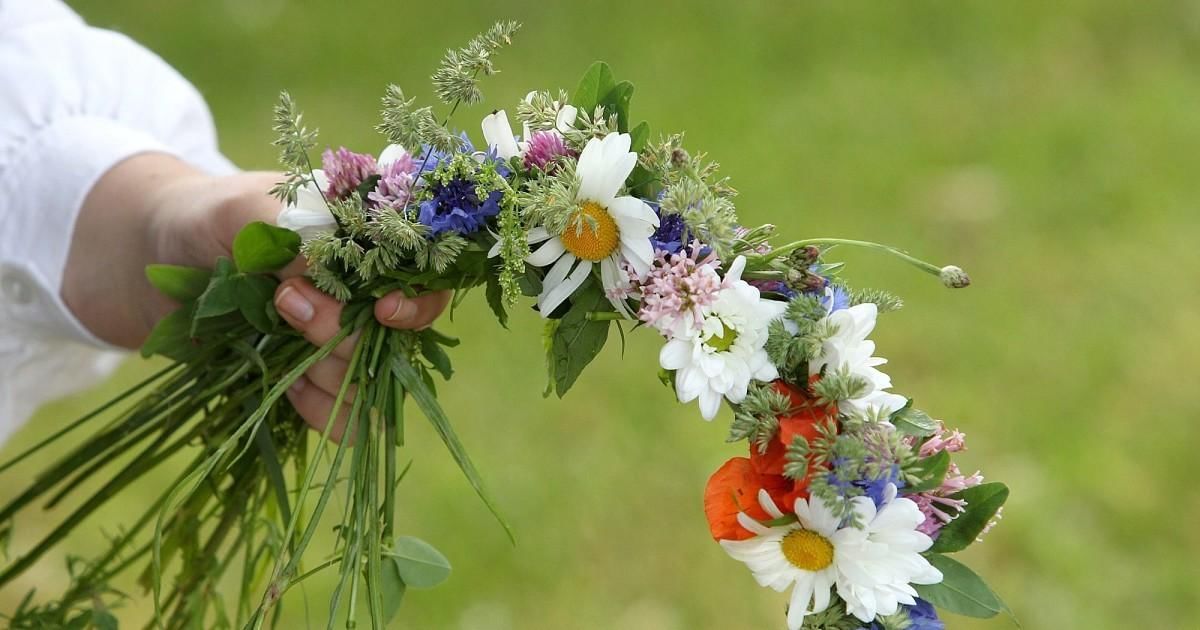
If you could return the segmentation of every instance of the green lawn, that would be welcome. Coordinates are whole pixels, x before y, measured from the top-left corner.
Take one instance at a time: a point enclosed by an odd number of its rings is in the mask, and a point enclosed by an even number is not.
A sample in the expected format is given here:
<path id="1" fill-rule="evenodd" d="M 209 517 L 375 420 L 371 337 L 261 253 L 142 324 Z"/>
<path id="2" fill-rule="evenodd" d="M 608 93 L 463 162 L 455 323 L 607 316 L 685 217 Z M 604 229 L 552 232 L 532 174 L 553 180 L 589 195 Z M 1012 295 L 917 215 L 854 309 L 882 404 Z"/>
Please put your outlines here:
<path id="1" fill-rule="evenodd" d="M 516 45 L 498 60 L 503 73 L 484 82 L 489 105 L 461 110 L 456 122 L 479 139 L 478 121 L 492 106 L 509 108 L 532 87 L 570 88 L 589 62 L 602 57 L 638 86 L 633 117 L 650 120 L 656 131 L 687 130 L 690 146 L 711 152 L 740 190 L 741 216 L 750 224 L 771 221 L 787 236 L 844 236 L 888 241 L 971 272 L 975 286 L 955 293 L 906 267 L 866 254 L 844 252 L 852 283 L 892 288 L 909 307 L 882 320 L 875 337 L 899 391 L 970 436 L 966 465 L 1013 487 L 1003 522 L 966 558 L 1006 599 L 1028 628 L 1200 628 L 1200 500 L 1188 477 L 1200 434 L 1200 403 L 1189 383 L 1199 350 L 1200 180 L 1195 157 L 1200 141 L 1200 11 L 1193 3 L 1136 1 L 883 2 L 670 2 L 534 3 L 239 2 L 169 3 L 147 0 L 93 0 L 73 3 L 92 24 L 119 29 L 158 52 L 198 86 L 212 106 L 226 154 L 247 169 L 273 167 L 269 112 L 279 89 L 290 89 L 326 142 L 376 152 L 383 140 L 372 131 L 383 86 L 392 81 L 426 99 L 429 75 L 441 54 L 501 17 L 525 22 Z M 416 462 L 401 491 L 404 531 L 436 543 L 456 565 L 451 580 L 434 591 L 410 591 L 396 627 L 470 630 L 600 628 L 671 630 L 781 627 L 785 597 L 761 588 L 709 539 L 699 502 L 706 475 L 741 448 L 724 444 L 728 415 L 704 424 L 694 406 L 680 407 L 656 380 L 658 339 L 635 332 L 624 353 L 613 343 L 565 400 L 543 400 L 539 321 L 533 313 L 518 314 L 509 332 L 500 331 L 477 295 L 444 328 L 461 338 L 454 382 L 441 388 L 445 405 L 517 533 L 512 548 L 429 430 L 414 423 L 408 456 Z M 4 451 L 9 456 L 150 369 L 137 361 L 105 388 L 46 408 Z M 53 593 L 64 580 L 61 556 L 42 563 L 22 584 L 0 592 L 0 610 L 7 610 L 32 585 Z M 76 554 L 92 552 L 129 512 L 116 504 L 63 546 Z M 308 588 L 311 627 L 324 627 L 326 583 Z M 306 628 L 303 599 L 291 600 L 284 628 Z M 1009 628 L 1008 622 L 950 619 L 950 629 Z M 122 619 L 143 620 L 150 603 L 136 592 Z M 39 523 L 20 520 L 15 549 L 32 542 Z M 9 474 L 0 498 L 8 498 L 22 485 Z M 125 498 L 129 507 L 151 496 L 155 486 Z"/>

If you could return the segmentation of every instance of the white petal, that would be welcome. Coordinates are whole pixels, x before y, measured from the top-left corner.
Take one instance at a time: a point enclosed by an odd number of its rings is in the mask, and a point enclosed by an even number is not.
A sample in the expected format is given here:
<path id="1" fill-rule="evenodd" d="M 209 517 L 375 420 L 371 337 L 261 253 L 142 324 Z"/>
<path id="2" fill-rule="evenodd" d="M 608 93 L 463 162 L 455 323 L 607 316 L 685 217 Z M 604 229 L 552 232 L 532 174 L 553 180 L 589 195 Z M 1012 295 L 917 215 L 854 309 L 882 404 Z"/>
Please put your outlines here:
<path id="1" fill-rule="evenodd" d="M 627 300 L 620 296 L 625 295 L 629 289 L 629 282 L 626 276 L 620 269 L 615 256 L 610 256 L 600 261 L 602 287 L 604 287 L 606 296 L 615 309 L 629 320 L 635 317 L 628 304 Z"/>
<path id="2" fill-rule="evenodd" d="M 582 260 L 573 272 L 562 282 L 551 291 L 543 294 L 544 298 L 539 301 L 539 312 L 545 317 L 552 313 L 556 308 L 570 297 L 580 288 L 590 275 L 592 265 L 590 261 Z M 566 255 L 561 259 L 568 259 Z"/>
<path id="3" fill-rule="evenodd" d="M 636 164 L 637 155 L 628 151 L 630 140 L 628 134 L 611 133 L 601 141 L 594 138 L 587 143 L 579 159 L 577 171 L 581 181 L 579 195 L 580 200 L 590 200 L 606 205 L 614 198 L 617 192 Z"/>
<path id="4" fill-rule="evenodd" d="M 556 116 L 556 127 L 560 132 L 565 133 L 573 129 L 577 116 L 578 111 L 576 107 L 569 105 L 563 105 Z"/>
<path id="5" fill-rule="evenodd" d="M 547 294 L 557 288 L 567 277 L 577 259 L 571 255 L 566 255 L 559 258 L 543 279 L 542 292 L 538 299 L 539 306 Z"/>
<path id="6" fill-rule="evenodd" d="M 722 399 L 721 395 L 711 389 L 706 387 L 700 392 L 699 401 L 701 414 L 704 419 L 708 421 L 713 420 L 719 411 Z"/>
<path id="7" fill-rule="evenodd" d="M 520 154 L 505 110 L 498 110 L 484 118 L 481 125 L 484 137 L 489 149 L 495 149 L 499 157 L 507 160 Z"/>
<path id="8" fill-rule="evenodd" d="M 802 583 L 801 580 L 797 580 L 792 592 L 787 613 L 787 624 L 789 630 L 800 630 L 807 612 L 811 598 L 813 595 L 811 574 Z"/>
<path id="9" fill-rule="evenodd" d="M 620 247 L 620 251 L 622 258 L 629 262 L 640 280 L 644 280 L 648 274 L 652 265 L 653 257 L 653 246 L 647 238 L 643 240 L 629 243 L 622 241 Z"/>
<path id="10" fill-rule="evenodd" d="M 380 154 L 377 161 L 378 167 L 382 170 L 396 161 L 408 152 L 404 147 L 398 144 L 389 144 Z"/>
<path id="11" fill-rule="evenodd" d="M 527 235 L 527 241 L 531 244 L 540 242 L 548 239 L 552 236 L 546 228 L 541 226 L 530 229 Z"/>
<path id="12" fill-rule="evenodd" d="M 615 197 L 609 204 L 608 209 L 612 217 L 621 225 L 627 229 L 634 230 L 641 236 L 649 237 L 659 225 L 659 219 L 650 206 L 640 199 L 629 196 Z"/>
<path id="13" fill-rule="evenodd" d="M 763 510 L 773 518 L 777 519 L 783 517 L 783 513 L 777 506 L 765 489 L 760 489 L 757 496 L 758 501 Z"/>
<path id="14" fill-rule="evenodd" d="M 735 282 L 740 280 L 746 265 L 746 260 L 744 256 L 738 256 L 731 265 L 724 277 L 727 281 Z"/>
<path id="15" fill-rule="evenodd" d="M 565 246 L 560 238 L 555 237 L 544 242 L 538 249 L 534 251 L 525 259 L 527 263 L 536 267 L 543 267 L 549 265 L 557 260 L 565 251 Z"/>
<path id="16" fill-rule="evenodd" d="M 691 357 L 694 347 L 692 342 L 682 339 L 672 339 L 665 344 L 661 350 L 659 359 L 661 368 L 669 370 L 677 370 L 682 368 L 690 362 Z"/>
<path id="17" fill-rule="evenodd" d="M 741 526 L 749 531 L 761 536 L 761 535 L 771 534 L 771 529 L 763 525 L 745 513 L 743 512 L 739 512 L 736 518 Z"/>

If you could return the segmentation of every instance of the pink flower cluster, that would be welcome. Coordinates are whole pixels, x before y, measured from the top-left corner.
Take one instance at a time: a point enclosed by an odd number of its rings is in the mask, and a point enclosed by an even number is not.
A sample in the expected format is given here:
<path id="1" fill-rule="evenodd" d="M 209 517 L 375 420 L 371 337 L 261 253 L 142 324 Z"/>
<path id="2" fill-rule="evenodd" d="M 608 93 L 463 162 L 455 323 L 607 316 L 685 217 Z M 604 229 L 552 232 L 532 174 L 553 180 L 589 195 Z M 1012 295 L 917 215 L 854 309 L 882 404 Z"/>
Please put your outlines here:
<path id="1" fill-rule="evenodd" d="M 371 155 L 355 153 L 341 146 L 336 152 L 328 149 L 322 154 L 322 166 L 329 183 L 326 193 L 326 197 L 332 200 L 344 198 L 353 192 L 365 181 L 371 176 L 377 174 L 378 169 L 376 159 Z"/>
<path id="2" fill-rule="evenodd" d="M 983 477 L 978 471 L 971 475 L 964 475 L 955 463 L 950 463 L 944 482 L 937 488 L 933 490 L 909 496 L 919 507 L 926 519 L 917 529 L 934 538 L 941 528 L 965 511 L 966 501 L 949 497 L 965 489 L 979 485 L 983 482 Z M 921 457 L 929 457 L 943 451 L 954 452 L 965 450 L 965 435 L 957 430 L 947 431 L 943 427 L 942 431 L 925 441 L 918 452 Z"/>
<path id="3" fill-rule="evenodd" d="M 420 168 L 411 154 L 404 152 L 401 156 L 380 168 L 380 179 L 373 191 L 368 194 L 368 201 L 372 202 L 378 206 L 395 210 L 403 208 L 408 202 Z"/>
<path id="4" fill-rule="evenodd" d="M 655 263 L 641 286 L 642 300 L 638 316 L 640 320 L 665 333 L 679 326 L 700 326 L 703 322 L 706 307 L 711 306 L 724 286 L 723 281 L 717 271 L 719 263 L 711 251 L 701 260 L 699 254 L 705 247 L 698 242 L 692 242 L 690 255 L 685 248 L 675 255 L 657 251 Z"/>
<path id="5" fill-rule="evenodd" d="M 546 172 L 550 172 L 555 161 L 564 156 L 569 156 L 574 153 L 567 147 L 561 134 L 551 131 L 536 131 L 531 134 L 528 140 L 528 145 L 524 158 L 524 164 L 526 168 L 537 168 Z"/>

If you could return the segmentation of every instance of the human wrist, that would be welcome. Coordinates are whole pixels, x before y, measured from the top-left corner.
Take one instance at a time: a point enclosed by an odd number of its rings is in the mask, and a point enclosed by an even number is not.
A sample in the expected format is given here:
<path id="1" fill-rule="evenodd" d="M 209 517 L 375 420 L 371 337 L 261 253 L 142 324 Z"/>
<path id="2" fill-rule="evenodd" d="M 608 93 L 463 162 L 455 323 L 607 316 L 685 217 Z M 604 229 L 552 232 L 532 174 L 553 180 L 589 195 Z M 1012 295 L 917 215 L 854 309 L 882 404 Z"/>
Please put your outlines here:
<path id="1" fill-rule="evenodd" d="M 116 345 L 131 348 L 139 346 L 158 318 L 170 308 L 170 303 L 156 293 L 145 278 L 144 266 L 159 261 L 158 235 L 161 217 L 180 187 L 196 184 L 202 176 L 194 168 L 169 154 L 148 152 L 133 156 L 115 165 L 100 178 L 87 195 L 77 218 L 63 279 L 62 297 L 77 319 L 100 340 Z"/>

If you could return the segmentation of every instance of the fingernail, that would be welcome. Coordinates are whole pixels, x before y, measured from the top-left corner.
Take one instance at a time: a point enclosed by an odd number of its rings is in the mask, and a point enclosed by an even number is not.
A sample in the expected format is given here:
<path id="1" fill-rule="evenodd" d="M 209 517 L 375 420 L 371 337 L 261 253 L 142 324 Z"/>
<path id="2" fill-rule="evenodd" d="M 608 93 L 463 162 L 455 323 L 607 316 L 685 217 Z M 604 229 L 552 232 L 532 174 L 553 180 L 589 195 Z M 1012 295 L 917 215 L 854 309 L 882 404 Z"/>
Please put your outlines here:
<path id="1" fill-rule="evenodd" d="M 301 392 L 306 388 L 307 384 L 307 379 L 304 377 L 300 377 L 293 383 L 289 389 L 290 393 L 297 394 Z"/>
<path id="2" fill-rule="evenodd" d="M 409 319 L 416 314 L 417 309 L 417 305 L 413 302 L 407 299 L 399 298 L 396 308 L 387 318 L 388 321 L 401 321 Z"/>
<path id="3" fill-rule="evenodd" d="M 284 288 L 276 298 L 276 308 L 284 313 L 288 318 L 302 322 L 307 322 L 311 321 L 314 315 L 314 307 L 300 292 L 289 286 Z"/>

